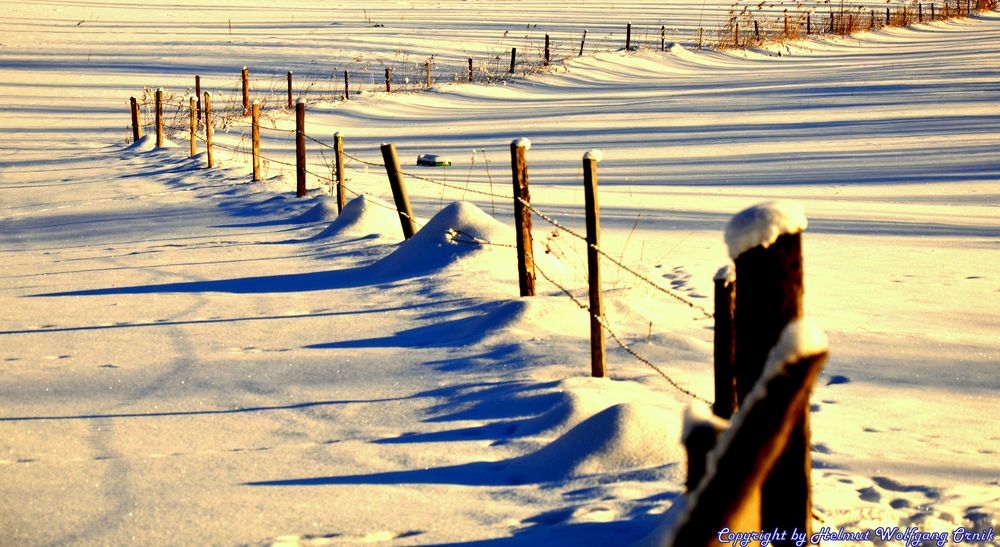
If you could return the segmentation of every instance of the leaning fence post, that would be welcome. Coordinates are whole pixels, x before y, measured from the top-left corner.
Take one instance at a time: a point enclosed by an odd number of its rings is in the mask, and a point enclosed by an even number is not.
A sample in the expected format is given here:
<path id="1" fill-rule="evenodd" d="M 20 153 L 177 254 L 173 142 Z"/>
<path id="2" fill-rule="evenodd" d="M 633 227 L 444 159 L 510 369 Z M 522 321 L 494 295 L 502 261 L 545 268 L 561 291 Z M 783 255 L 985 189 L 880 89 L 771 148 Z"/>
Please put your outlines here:
<path id="1" fill-rule="evenodd" d="M 207 167 L 210 168 L 214 166 L 213 157 L 212 137 L 213 133 L 211 115 L 211 93 L 206 91 L 204 94 L 204 107 L 206 142 L 206 149 Z"/>
<path id="2" fill-rule="evenodd" d="M 511 49 L 510 64 L 509 73 L 514 75 L 515 69 L 517 48 L 515 47 Z"/>
<path id="3" fill-rule="evenodd" d="M 344 167 L 343 137 L 341 133 L 337 132 L 334 136 L 335 162 L 335 176 L 337 187 L 336 194 L 338 210 L 338 214 L 344 209 L 346 202 Z"/>
<path id="4" fill-rule="evenodd" d="M 727 265 L 719 270 L 714 278 L 714 369 L 715 395 L 712 410 L 716 416 L 727 419 L 731 417 L 738 407 L 734 372 L 735 352 L 734 330 L 733 321 L 734 317 L 736 284 L 735 271 L 732 265 Z"/>
<path id="5" fill-rule="evenodd" d="M 288 70 L 287 75 L 287 107 L 289 110 L 293 108 L 293 72 Z"/>
<path id="6" fill-rule="evenodd" d="M 249 76 L 248 69 L 245 65 L 242 69 L 241 80 L 242 78 L 242 94 L 243 112 L 243 116 L 250 116 L 251 106 L 249 98 Z"/>
<path id="7" fill-rule="evenodd" d="M 544 59 L 544 65 L 549 67 L 551 58 L 550 55 L 550 38 L 549 34 L 545 35 Z"/>
<path id="8" fill-rule="evenodd" d="M 136 97 L 130 97 L 130 105 L 132 124 L 133 142 L 138 142 L 138 140 L 142 138 L 143 132 L 141 122 L 141 113 Z"/>
<path id="9" fill-rule="evenodd" d="M 296 182 L 297 180 L 296 193 L 297 198 L 306 196 L 306 161 L 305 138 L 305 101 L 300 97 L 296 105 Z"/>
<path id="10" fill-rule="evenodd" d="M 190 113 L 190 122 L 189 126 L 190 138 L 190 156 L 195 156 L 197 152 L 197 147 L 196 142 L 198 121 L 197 120 L 197 99 L 192 95 L 189 99 Z"/>
<path id="11" fill-rule="evenodd" d="M 202 116 L 202 102 L 201 81 L 200 76 L 196 74 L 195 79 L 195 94 L 197 101 L 197 116 L 200 123 Z"/>
<path id="12" fill-rule="evenodd" d="M 531 229 L 532 224 L 531 213 L 529 208 L 530 200 L 526 154 L 531 144 L 527 138 L 520 138 L 511 142 L 515 228 L 517 251 L 519 290 L 522 297 L 535 295 L 535 285 L 536 281 L 533 254 L 533 243 Z"/>
<path id="13" fill-rule="evenodd" d="M 587 29 L 584 29 L 583 34 L 581 40 L 580 47 L 579 56 L 582 56 L 584 52 L 584 48 L 587 34 Z"/>
<path id="14" fill-rule="evenodd" d="M 600 231 L 598 198 L 597 193 L 597 164 L 601 158 L 601 152 L 596 149 L 586 152 L 583 158 L 585 208 L 586 212 L 586 234 L 588 262 L 589 306 L 591 343 L 591 365 L 593 377 L 606 377 L 605 337 L 602 324 L 604 319 L 599 259 Z"/>
<path id="15" fill-rule="evenodd" d="M 155 117 L 156 139 L 156 148 L 163 147 L 163 88 L 158 88 L 155 93 Z"/>
<path id="16" fill-rule="evenodd" d="M 730 255 L 734 259 L 738 284 L 734 317 L 735 339 L 735 369 L 738 404 L 742 405 L 762 373 L 770 351 L 776 344 L 786 326 L 802 316 L 803 278 L 801 235 L 807 224 L 802 208 L 794 204 L 766 203 L 745 210 L 733 217 L 726 228 L 726 239 Z M 808 441 L 809 415 L 807 404 L 795 418 L 796 424 L 786 447 L 761 490 L 761 523 L 763 528 L 798 529 L 811 535 L 812 515 L 809 475 L 811 462 Z"/>
<path id="17" fill-rule="evenodd" d="M 254 100 L 252 106 L 252 166 L 253 170 L 252 181 L 260 181 L 261 177 L 260 134 L 260 128 L 259 124 L 260 112 L 260 100 Z"/>
<path id="18" fill-rule="evenodd" d="M 388 143 L 382 143 L 381 149 L 394 200 L 401 223 L 404 239 L 408 239 L 414 235 L 416 228 L 413 216 L 394 144 Z"/>

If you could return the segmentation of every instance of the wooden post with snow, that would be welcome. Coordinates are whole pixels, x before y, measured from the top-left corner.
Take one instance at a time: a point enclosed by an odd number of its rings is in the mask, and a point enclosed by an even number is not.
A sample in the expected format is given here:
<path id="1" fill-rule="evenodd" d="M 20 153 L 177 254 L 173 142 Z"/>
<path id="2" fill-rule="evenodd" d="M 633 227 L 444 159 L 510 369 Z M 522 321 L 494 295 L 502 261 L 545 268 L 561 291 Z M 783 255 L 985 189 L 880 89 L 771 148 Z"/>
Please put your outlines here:
<path id="1" fill-rule="evenodd" d="M 533 255 L 532 223 L 531 212 L 529 208 L 530 198 L 526 153 L 530 148 L 530 141 L 524 137 L 511 142 L 511 152 L 515 231 L 517 252 L 519 291 L 522 297 L 535 295 L 536 280 Z"/>
<path id="2" fill-rule="evenodd" d="M 549 67 L 551 58 L 550 53 L 550 38 L 549 34 L 545 34 L 544 58 L 544 65 Z"/>
<path id="3" fill-rule="evenodd" d="M 786 445 L 792 442 L 793 431 L 801 410 L 808 407 L 811 390 L 827 358 L 825 335 L 803 322 L 796 322 L 784 330 L 780 342 L 771 354 L 759 389 L 747 398 L 739 416 L 709 455 L 714 472 L 702 479 L 694 490 L 688 494 L 688 505 L 677 518 L 676 525 L 664 542 L 665 547 L 683 547 L 718 545 L 719 533 L 725 527 L 733 531 L 772 530 L 775 526 L 761 520 L 760 508 L 770 502 L 758 498 L 758 493 L 769 475 L 774 476 L 778 462 Z M 799 527 L 799 532 L 811 537 L 810 530 Z M 779 526 L 779 530 L 793 531 Z"/>
<path id="4" fill-rule="evenodd" d="M 293 71 L 287 71 L 287 107 L 289 110 L 293 108 Z"/>
<path id="5" fill-rule="evenodd" d="M 632 26 L 632 22 L 628 22 L 626 32 L 626 42 L 625 51 L 631 51 Z"/>
<path id="6" fill-rule="evenodd" d="M 509 73 L 514 75 L 515 71 L 516 61 L 517 48 L 515 47 L 511 49 L 510 64 Z"/>
<path id="7" fill-rule="evenodd" d="M 130 97 L 130 107 L 132 126 L 133 142 L 136 142 L 143 137 L 143 131 L 141 121 L 141 112 L 136 97 Z"/>
<path id="8" fill-rule="evenodd" d="M 431 61 L 427 60 L 425 64 L 426 75 L 425 84 L 425 89 L 429 89 L 431 86 Z"/>
<path id="9" fill-rule="evenodd" d="M 400 220 L 404 239 L 408 239 L 416 233 L 416 227 L 413 215 L 394 144 L 388 143 L 382 143 L 381 149 L 394 200 Z"/>
<path id="10" fill-rule="evenodd" d="M 700 403 L 692 403 L 685 414 L 682 435 L 682 439 L 687 455 L 687 472 L 685 485 L 688 492 L 692 492 L 696 489 L 706 473 L 708 453 L 714 448 L 722 431 L 728 426 L 728 419 L 721 418 L 701 409 Z"/>
<path id="11" fill-rule="evenodd" d="M 241 77 L 242 81 L 242 94 L 243 112 L 243 116 L 249 116 L 251 112 L 251 106 L 249 96 L 249 78 L 248 67 L 244 66 L 242 69 Z"/>
<path id="12" fill-rule="evenodd" d="M 163 130 L 163 88 L 158 88 L 155 93 L 155 117 L 156 139 L 156 148 L 159 148 L 163 147 L 163 137 L 164 139 Z"/>
<path id="13" fill-rule="evenodd" d="M 730 255 L 734 261 L 738 284 L 734 317 L 735 339 L 735 372 L 738 403 L 742 406 L 763 372 L 769 355 L 786 326 L 802 316 L 803 278 L 801 235 L 807 224 L 802 208 L 792 204 L 766 203 L 745 210 L 733 217 L 726 228 L 726 239 Z M 795 529 L 811 534 L 812 516 L 810 481 L 809 422 L 808 405 L 795 409 L 789 440 L 768 479 L 764 481 L 761 492 L 761 523 L 764 528 Z"/>
<path id="14" fill-rule="evenodd" d="M 337 132 L 334 137 L 335 171 L 336 189 L 336 195 L 338 210 L 338 214 L 343 210 L 346 204 L 346 200 L 344 166 L 343 137 L 341 133 Z"/>
<path id="15" fill-rule="evenodd" d="M 349 74 L 346 69 L 344 72 L 344 100 L 350 100 L 349 87 Z"/>
<path id="16" fill-rule="evenodd" d="M 213 133 L 211 115 L 211 93 L 206 91 L 204 94 L 204 105 L 205 127 L 205 131 L 207 167 L 210 168 L 214 166 L 213 157 L 212 137 Z"/>
<path id="17" fill-rule="evenodd" d="M 296 197 L 304 197 L 306 194 L 306 161 L 305 138 L 305 101 L 301 98 L 297 102 L 296 109 Z"/>
<path id="18" fill-rule="evenodd" d="M 735 271 L 730 264 L 719 270 L 714 279 L 714 373 L 715 395 L 712 409 L 714 414 L 720 418 L 729 419 L 738 407 L 734 372 L 735 352 L 734 328 L 733 323 L 734 317 L 736 286 Z"/>
<path id="19" fill-rule="evenodd" d="M 261 181 L 260 131 L 260 127 L 259 123 L 260 115 L 260 104 L 259 100 L 253 100 L 251 116 L 252 120 L 252 181 Z"/>
<path id="20" fill-rule="evenodd" d="M 589 307 L 591 343 L 591 371 L 593 377 L 606 377 L 606 362 L 605 339 L 602 322 L 604 317 L 601 286 L 599 245 L 600 239 L 599 207 L 597 191 L 597 165 L 601 158 L 601 153 L 597 149 L 586 152 L 583 158 L 585 208 L 586 212 L 586 234 L 588 265 Z"/>
<path id="21" fill-rule="evenodd" d="M 190 156 L 192 157 L 196 155 L 197 151 L 196 139 L 197 135 L 197 127 L 198 123 L 197 116 L 197 99 L 192 95 L 189 99 L 190 115 L 189 131 L 190 135 Z"/>

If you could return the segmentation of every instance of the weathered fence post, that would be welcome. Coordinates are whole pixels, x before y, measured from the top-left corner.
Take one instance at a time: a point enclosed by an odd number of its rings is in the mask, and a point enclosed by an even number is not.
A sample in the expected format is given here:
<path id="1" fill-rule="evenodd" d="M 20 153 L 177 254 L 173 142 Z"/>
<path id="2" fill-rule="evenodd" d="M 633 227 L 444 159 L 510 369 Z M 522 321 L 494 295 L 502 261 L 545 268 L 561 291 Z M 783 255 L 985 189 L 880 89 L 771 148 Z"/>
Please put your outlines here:
<path id="1" fill-rule="evenodd" d="M 211 116 L 211 93 L 207 91 L 204 94 L 204 102 L 205 130 L 207 167 L 210 168 L 214 166 L 212 139 L 213 132 Z"/>
<path id="2" fill-rule="evenodd" d="M 260 131 L 260 127 L 259 123 L 260 113 L 260 100 L 254 100 L 252 106 L 252 166 L 253 170 L 252 181 L 261 181 Z"/>
<path id="3" fill-rule="evenodd" d="M 519 290 L 522 297 L 535 295 L 535 284 L 536 280 L 533 256 L 533 242 L 531 229 L 532 223 L 531 212 L 529 208 L 530 200 L 529 184 L 526 157 L 526 153 L 530 148 L 530 141 L 524 137 L 511 142 L 511 159 L 512 163 L 515 228 L 518 268 Z"/>
<path id="4" fill-rule="evenodd" d="M 754 26 L 754 32 L 755 40 L 759 42 L 761 38 L 759 30 L 758 20 L 753 20 Z"/>
<path id="5" fill-rule="evenodd" d="M 305 101 L 300 97 L 296 104 L 296 197 L 304 197 L 306 194 L 306 161 L 305 138 Z"/>
<path id="6" fill-rule="evenodd" d="M 426 76 L 425 84 L 425 88 L 428 89 L 431 87 L 431 61 L 427 60 L 425 64 Z"/>
<path id="7" fill-rule="evenodd" d="M 287 75 L 287 107 L 289 110 L 293 108 L 293 72 L 288 70 Z"/>
<path id="8" fill-rule="evenodd" d="M 873 8 L 871 11 L 870 26 L 870 30 L 873 31 L 875 30 L 877 21 L 876 20 L 875 10 Z"/>
<path id="9" fill-rule="evenodd" d="M 918 3 L 918 22 L 922 23 L 923 21 L 923 5 L 922 3 Z"/>
<path id="10" fill-rule="evenodd" d="M 785 39 L 789 38 L 789 17 L 787 9 L 788 8 L 784 9 L 784 31 L 783 35 Z"/>
<path id="11" fill-rule="evenodd" d="M 585 153 L 583 159 L 585 207 L 586 211 L 586 234 L 588 262 L 589 306 L 591 340 L 591 365 L 593 377 L 606 377 L 605 337 L 602 324 L 604 316 L 601 287 L 599 246 L 600 240 L 599 206 L 597 191 L 597 164 L 601 158 L 601 151 L 592 150 Z"/>
<path id="12" fill-rule="evenodd" d="M 587 29 L 584 29 L 580 45 L 579 56 L 582 56 L 584 52 L 584 48 L 587 34 Z"/>
<path id="13" fill-rule="evenodd" d="M 703 48 L 703 27 L 699 27 L 698 42 L 698 50 L 702 50 Z"/>
<path id="14" fill-rule="evenodd" d="M 694 491 L 706 473 L 707 461 L 707 455 L 717 443 L 719 435 L 728 427 L 728 419 L 720 418 L 700 410 L 700 403 L 692 403 L 685 414 L 682 435 L 682 439 L 687 455 L 687 473 L 685 485 L 688 492 Z"/>
<path id="15" fill-rule="evenodd" d="M 835 19 L 836 19 L 835 14 L 831 8 L 831 11 L 829 17 L 829 27 L 828 32 L 832 34 L 836 34 Z"/>
<path id="16" fill-rule="evenodd" d="M 243 112 L 243 116 L 249 116 L 251 112 L 251 106 L 249 96 L 249 76 L 248 69 L 245 65 L 242 69 L 241 79 L 242 77 L 242 92 Z"/>
<path id="17" fill-rule="evenodd" d="M 474 79 L 474 72 L 473 59 L 469 57 L 468 62 L 468 81 L 473 83 Z"/>
<path id="18" fill-rule="evenodd" d="M 391 68 L 385 68 L 385 84 L 386 92 L 391 92 L 392 80 L 392 76 L 393 76 Z"/>
<path id="19" fill-rule="evenodd" d="M 735 358 L 734 319 L 736 284 L 734 266 L 728 265 L 719 270 L 714 279 L 714 365 L 715 395 L 712 410 L 715 415 L 727 419 L 738 409 L 734 366 Z"/>
<path id="20" fill-rule="evenodd" d="M 632 26 L 631 22 L 627 22 L 626 38 L 626 42 L 625 51 L 631 51 L 631 42 L 632 30 Z"/>
<path id="21" fill-rule="evenodd" d="M 195 75 L 195 94 L 197 101 L 197 113 L 198 121 L 200 122 L 202 118 L 202 99 L 201 84 L 200 75 Z"/>
<path id="22" fill-rule="evenodd" d="M 517 48 L 515 47 L 511 49 L 510 63 L 509 74 L 515 74 L 516 58 Z"/>
<path id="23" fill-rule="evenodd" d="M 661 51 L 665 51 L 666 37 L 666 30 L 665 26 L 661 26 L 660 34 L 661 46 Z"/>
<path id="24" fill-rule="evenodd" d="M 734 21 L 734 47 L 739 47 L 740 43 L 740 34 L 739 21 Z"/>
<path id="25" fill-rule="evenodd" d="M 344 168 L 343 135 L 338 131 L 334 136 L 335 170 L 335 178 L 337 186 L 336 192 L 336 196 L 338 208 L 338 215 L 346 205 L 346 194 Z"/>
<path id="26" fill-rule="evenodd" d="M 196 142 L 198 121 L 197 118 L 197 99 L 192 95 L 189 99 L 190 115 L 189 131 L 190 133 L 190 156 L 192 157 L 196 155 L 197 151 L 197 147 Z"/>
<path id="27" fill-rule="evenodd" d="M 156 148 L 160 148 L 163 147 L 163 88 L 158 88 L 155 93 L 155 116 L 156 138 Z"/>
<path id="28" fill-rule="evenodd" d="M 130 106 L 132 125 L 133 142 L 138 142 L 138 140 L 142 138 L 143 134 L 141 119 L 141 112 L 136 97 L 130 97 Z"/>
<path id="29" fill-rule="evenodd" d="M 887 27 L 891 26 L 891 19 L 890 8 L 886 6 L 886 21 L 885 26 Z"/>
<path id="30" fill-rule="evenodd" d="M 770 351 L 777 343 L 785 327 L 802 316 L 803 278 L 801 235 L 807 224 L 802 208 L 791 204 L 767 203 L 746 209 L 732 218 L 726 228 L 726 239 L 730 255 L 734 259 L 738 284 L 734 317 L 735 339 L 735 372 L 738 404 L 742 405 L 762 373 Z M 811 535 L 812 513 L 809 475 L 811 463 L 808 442 L 809 414 L 807 405 L 797 411 L 788 443 L 761 490 L 761 524 L 763 528 L 798 529 Z"/>
<path id="31" fill-rule="evenodd" d="M 932 2 L 930 4 L 931 15 L 931 19 L 932 21 L 936 19 L 935 14 L 935 4 L 936 3 Z"/>
<path id="32" fill-rule="evenodd" d="M 344 100 L 350 100 L 349 87 L 349 74 L 346 69 L 344 72 Z"/>
<path id="33" fill-rule="evenodd" d="M 394 200 L 400 220 L 404 239 L 408 239 L 413 236 L 416 231 L 415 221 L 413 216 L 394 144 L 388 143 L 382 143 L 381 149 Z"/>
<path id="34" fill-rule="evenodd" d="M 806 28 L 807 26 L 806 32 L 807 36 L 811 34 L 812 33 L 811 26 L 811 13 L 807 13 L 806 24 L 807 22 Z"/>
<path id="35" fill-rule="evenodd" d="M 551 61 L 550 48 L 550 38 L 549 34 L 545 34 L 544 58 L 544 65 L 549 66 Z"/>

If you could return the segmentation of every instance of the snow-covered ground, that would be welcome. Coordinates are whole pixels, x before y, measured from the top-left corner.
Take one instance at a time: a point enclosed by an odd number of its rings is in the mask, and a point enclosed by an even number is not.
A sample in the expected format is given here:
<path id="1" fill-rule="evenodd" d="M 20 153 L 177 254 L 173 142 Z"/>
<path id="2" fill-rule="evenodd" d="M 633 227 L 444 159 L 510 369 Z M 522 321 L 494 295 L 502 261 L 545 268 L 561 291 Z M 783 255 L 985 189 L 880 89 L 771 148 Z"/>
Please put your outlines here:
<path id="1" fill-rule="evenodd" d="M 639 541 L 665 521 L 683 489 L 685 461 L 678 439 L 684 409 L 692 400 L 610 341 L 609 380 L 589 379 L 588 316 L 544 278 L 537 298 L 519 299 L 512 248 L 452 243 L 449 230 L 497 243 L 513 242 L 511 204 L 476 192 L 510 194 L 509 142 L 526 136 L 533 204 L 568 227 L 582 231 L 582 154 L 600 148 L 602 245 L 608 253 L 698 305 L 710 308 L 713 273 L 728 261 L 722 230 L 733 213 L 774 198 L 802 202 L 810 221 L 805 236 L 806 312 L 825 326 L 832 356 L 812 399 L 814 482 L 817 527 L 917 526 L 928 532 L 1000 526 L 1000 436 L 995 425 L 1000 314 L 1000 13 L 742 52 L 696 51 L 694 29 L 716 25 L 729 6 L 635 3 L 393 2 L 175 3 L 170 6 L 53 0 L 0 6 L 0 544 L 312 544 L 357 542 L 608 545 Z M 339 130 L 351 155 L 377 163 L 380 142 L 395 142 L 405 169 L 450 185 L 407 180 L 422 232 L 403 244 L 384 171 L 352 160 L 348 173 L 351 191 L 368 194 L 338 218 L 324 181 L 311 177 L 309 199 L 293 198 L 294 173 L 273 161 L 262 184 L 250 183 L 246 154 L 217 151 L 223 167 L 205 171 L 205 156 L 188 158 L 185 133 L 172 135 L 177 147 L 154 151 L 148 139 L 128 147 L 128 99 L 149 85 L 186 98 L 196 75 L 226 105 L 243 64 L 251 67 L 260 99 L 293 69 L 308 100 L 307 133 L 328 143 Z M 687 390 L 711 399 L 711 324 L 698 311 L 605 262 L 607 320 L 619 336 Z M 511 47 L 536 58 L 543 34 L 553 33 L 565 62 L 527 78 L 487 86 L 451 83 L 467 57 L 501 56 Z M 383 65 L 420 65 L 432 53 L 439 68 L 432 91 L 386 95 L 366 89 L 349 102 L 334 101 L 342 70 L 369 71 L 377 84 Z M 579 296 L 585 295 L 586 257 L 579 242 L 536 217 L 534 234 L 540 269 Z M 638 30 L 667 26 L 680 44 L 667 51 L 598 51 L 572 58 L 581 31 L 611 49 L 630 19 Z M 290 134 L 265 130 L 264 154 L 281 162 L 294 158 Z M 247 128 L 238 123 L 215 134 L 221 145 L 245 145 Z M 451 168 L 416 168 L 412 159 L 425 152 L 450 156 Z M 310 143 L 311 171 L 327 174 L 329 149 Z M 267 109 L 268 125 L 288 130 L 294 121 L 282 110 Z"/>

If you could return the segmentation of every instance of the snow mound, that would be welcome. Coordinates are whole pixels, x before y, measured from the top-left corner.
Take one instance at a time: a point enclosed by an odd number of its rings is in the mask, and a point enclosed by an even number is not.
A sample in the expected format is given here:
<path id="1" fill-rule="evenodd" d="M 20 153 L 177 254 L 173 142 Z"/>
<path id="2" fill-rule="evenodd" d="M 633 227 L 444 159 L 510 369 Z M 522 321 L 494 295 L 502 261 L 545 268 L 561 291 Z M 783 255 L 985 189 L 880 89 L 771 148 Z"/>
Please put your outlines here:
<path id="1" fill-rule="evenodd" d="M 326 228 L 312 239 L 318 239 L 344 235 L 358 236 L 379 235 L 391 233 L 394 227 L 398 230 L 398 217 L 394 212 L 393 206 L 372 196 L 360 196 L 347 203 L 340 215 Z M 335 205 L 335 200 L 326 200 L 307 211 L 304 215 L 308 215 L 315 209 L 322 207 L 325 215 L 327 201 Z"/>
<path id="2" fill-rule="evenodd" d="M 725 231 L 725 238 L 731 258 L 735 259 L 745 252 L 759 246 L 767 248 L 781 235 L 798 233 L 806 229 L 807 223 L 803 208 L 800 204 L 785 202 L 768 202 L 748 208 L 734 216 L 727 225 Z"/>
<path id="3" fill-rule="evenodd" d="M 325 195 L 321 195 L 314 198 L 315 204 L 303 213 L 291 219 L 291 223 L 310 223 L 326 221 L 332 221 L 338 217 L 336 200 L 330 196 Z"/>
<path id="4" fill-rule="evenodd" d="M 494 254 L 500 251 L 514 252 L 510 248 L 485 245 L 480 242 L 492 242 L 511 244 L 513 240 L 513 228 L 499 222 L 471 203 L 465 202 L 454 202 L 445 207 L 411 238 L 401 243 L 396 250 L 372 266 L 373 272 L 378 275 L 390 275 L 403 274 L 412 275 L 434 272 L 477 255 Z M 491 264 L 479 264 L 488 269 Z"/>
<path id="5" fill-rule="evenodd" d="M 653 407 L 634 403 L 622 403 L 610 407 L 580 423 L 551 443 L 536 452 L 518 458 L 509 464 L 505 472 L 516 482 L 536 482 L 557 481 L 572 477 L 656 467 L 683 461 L 684 455 L 679 443 L 679 419 Z"/>

